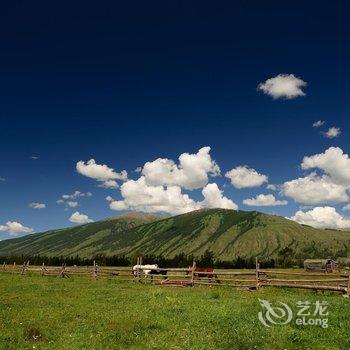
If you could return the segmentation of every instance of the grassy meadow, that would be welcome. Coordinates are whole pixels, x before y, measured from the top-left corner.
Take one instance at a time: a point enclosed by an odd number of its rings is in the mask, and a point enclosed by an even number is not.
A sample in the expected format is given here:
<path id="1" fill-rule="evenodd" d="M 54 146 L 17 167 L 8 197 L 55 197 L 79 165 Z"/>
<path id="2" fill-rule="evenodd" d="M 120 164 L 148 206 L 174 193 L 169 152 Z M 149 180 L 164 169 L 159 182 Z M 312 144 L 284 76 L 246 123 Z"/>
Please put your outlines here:
<path id="1" fill-rule="evenodd" d="M 130 281 L 122 281 L 115 279 L 102 279 L 95 281 L 82 277 L 74 277 L 67 279 L 34 275 L 24 276 L 0 273 L 0 349 L 241 349 L 350 349 L 350 301 L 337 293 L 267 288 L 257 292 L 237 290 L 227 287 L 168 288 Z M 292 305 L 300 300 L 317 301 L 327 301 L 329 305 L 329 327 L 325 329 L 319 326 L 278 325 L 270 328 L 264 327 L 257 318 L 257 314 L 261 309 L 258 298 L 264 299 L 274 302 L 281 301 Z"/>

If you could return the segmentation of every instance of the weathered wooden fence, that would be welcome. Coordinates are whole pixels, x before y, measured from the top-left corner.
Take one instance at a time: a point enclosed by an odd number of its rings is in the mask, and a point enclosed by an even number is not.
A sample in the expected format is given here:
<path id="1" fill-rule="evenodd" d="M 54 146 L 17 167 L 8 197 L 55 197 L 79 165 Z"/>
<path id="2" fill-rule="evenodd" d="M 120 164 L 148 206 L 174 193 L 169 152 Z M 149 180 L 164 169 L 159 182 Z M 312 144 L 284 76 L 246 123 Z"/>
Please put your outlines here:
<path id="1" fill-rule="evenodd" d="M 294 271 L 279 269 L 261 269 L 257 260 L 256 263 L 256 268 L 249 270 L 212 270 L 202 271 L 196 267 L 195 261 L 192 266 L 187 268 L 158 268 L 156 273 L 145 273 L 145 268 L 139 267 L 134 271 L 129 267 L 115 267 L 99 266 L 94 262 L 92 266 L 66 266 L 65 264 L 59 267 L 47 266 L 43 264 L 40 266 L 32 266 L 29 262 L 24 262 L 22 266 L 14 264 L 10 265 L 4 264 L 0 267 L 0 271 L 9 273 L 25 275 L 30 274 L 39 274 L 42 276 L 55 276 L 63 278 L 68 278 L 72 276 L 83 276 L 95 279 L 104 278 L 117 278 L 121 280 L 133 280 L 171 287 L 204 285 L 205 286 L 227 286 L 244 289 L 257 290 L 266 286 L 273 287 L 299 288 L 303 289 L 324 290 L 342 292 L 349 297 L 350 294 L 350 272 L 318 273 L 314 273 L 303 271 Z M 137 264 L 141 266 L 142 261 L 140 257 Z M 166 275 L 159 274 L 166 271 Z"/>
<path id="2" fill-rule="evenodd" d="M 259 273 L 260 277 L 259 279 L 262 286 L 282 287 L 307 289 L 337 291 L 345 293 L 348 297 L 350 294 L 350 272 L 316 273 L 305 272 L 274 270 L 260 270 Z"/>
<path id="3" fill-rule="evenodd" d="M 64 278 L 68 278 L 72 276 L 79 276 L 92 277 L 94 280 L 100 277 L 117 276 L 123 278 L 123 276 L 129 279 L 133 277 L 131 267 L 102 267 L 98 266 L 95 262 L 92 266 L 67 266 L 64 264 L 61 266 L 46 266 L 44 263 L 40 266 L 30 265 L 29 260 L 28 262 L 24 262 L 22 266 L 14 264 L 4 264 L 0 267 L 0 271 L 4 272 L 24 275 L 31 274 L 39 274 L 42 276 L 55 276 Z"/>

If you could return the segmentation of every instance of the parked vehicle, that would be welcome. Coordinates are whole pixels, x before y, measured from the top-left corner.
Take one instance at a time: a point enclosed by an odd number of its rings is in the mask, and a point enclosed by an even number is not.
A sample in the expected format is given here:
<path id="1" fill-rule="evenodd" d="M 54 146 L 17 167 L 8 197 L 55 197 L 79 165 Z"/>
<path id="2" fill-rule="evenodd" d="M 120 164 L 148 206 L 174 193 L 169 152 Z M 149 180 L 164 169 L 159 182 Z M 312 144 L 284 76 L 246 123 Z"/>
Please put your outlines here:
<path id="1" fill-rule="evenodd" d="M 339 263 L 332 259 L 306 259 L 304 262 L 304 267 L 306 271 L 315 272 L 322 272 L 331 273 L 339 270 Z"/>

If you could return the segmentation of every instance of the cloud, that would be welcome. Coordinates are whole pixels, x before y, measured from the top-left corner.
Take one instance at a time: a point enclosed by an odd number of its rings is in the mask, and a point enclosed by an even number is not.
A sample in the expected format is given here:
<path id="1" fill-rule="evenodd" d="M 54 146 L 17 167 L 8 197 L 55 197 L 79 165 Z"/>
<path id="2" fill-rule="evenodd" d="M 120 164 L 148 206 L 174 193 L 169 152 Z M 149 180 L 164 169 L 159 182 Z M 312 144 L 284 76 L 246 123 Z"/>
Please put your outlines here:
<path id="1" fill-rule="evenodd" d="M 325 121 L 319 120 L 315 122 L 311 125 L 315 128 L 318 128 L 324 125 L 325 123 Z"/>
<path id="2" fill-rule="evenodd" d="M 29 204 L 29 207 L 35 209 L 42 209 L 46 208 L 46 204 L 43 203 L 33 202 Z"/>
<path id="3" fill-rule="evenodd" d="M 77 172 L 85 176 L 96 180 L 103 183 L 100 186 L 108 188 L 117 188 L 117 184 L 115 180 L 127 181 L 128 173 L 124 170 L 119 173 L 115 172 L 114 169 L 110 168 L 104 164 L 97 164 L 94 159 L 90 159 L 90 160 L 86 162 L 82 161 L 77 162 L 76 167 Z"/>
<path id="4" fill-rule="evenodd" d="M 102 187 L 108 189 L 117 189 L 119 186 L 115 180 L 108 180 L 106 181 L 105 181 L 98 186 L 98 187 Z"/>
<path id="5" fill-rule="evenodd" d="M 341 132 L 340 128 L 336 127 L 332 127 L 328 129 L 328 131 L 323 133 L 324 137 L 331 139 L 334 138 L 338 137 L 341 133 Z"/>
<path id="6" fill-rule="evenodd" d="M 5 178 L 1 177 L 0 178 L 0 182 L 5 182 L 7 180 Z"/>
<path id="7" fill-rule="evenodd" d="M 275 77 L 266 80 L 265 82 L 258 85 L 258 90 L 260 90 L 264 93 L 271 96 L 275 99 L 283 98 L 288 99 L 292 99 L 301 96 L 305 96 L 305 94 L 301 89 L 307 85 L 307 83 L 301 79 L 296 77 L 292 74 L 280 74 Z"/>
<path id="8" fill-rule="evenodd" d="M 121 194 L 124 199 L 120 201 L 114 201 L 110 202 L 110 208 L 113 210 L 119 210 L 130 209 L 147 212 L 162 212 L 174 214 L 182 214 L 200 208 L 200 206 L 186 194 L 182 194 L 180 186 L 169 186 L 165 187 L 160 185 L 156 186 L 152 186 L 148 184 L 145 177 L 141 176 L 138 180 L 129 180 L 121 185 Z"/>
<path id="9" fill-rule="evenodd" d="M 309 211 L 305 212 L 301 211 L 297 211 L 291 219 L 299 223 L 312 226 L 318 228 L 346 229 L 350 228 L 350 219 L 345 218 L 338 213 L 334 207 L 324 206 L 326 207 L 316 207 Z"/>
<path id="10" fill-rule="evenodd" d="M 117 179 L 117 174 L 113 169 L 108 167 L 107 165 L 103 165 L 97 164 L 96 163 L 94 159 L 91 159 L 86 163 L 82 161 L 77 162 L 76 167 L 77 171 L 81 174 L 90 178 L 95 179 L 99 181 L 106 181 L 110 179 Z"/>
<path id="11" fill-rule="evenodd" d="M 211 148 L 207 146 L 202 148 L 195 154 L 184 153 L 180 155 L 178 165 L 172 160 L 164 158 L 159 158 L 151 162 L 148 162 L 143 166 L 142 173 L 148 185 L 157 186 L 161 185 L 172 186 L 179 186 L 189 190 L 201 188 L 207 184 L 209 180 L 208 176 L 216 176 L 220 174 L 220 169 L 214 160 L 212 160 L 209 153 Z"/>
<path id="12" fill-rule="evenodd" d="M 31 156 L 30 158 L 33 160 L 38 160 L 39 158 L 39 156 Z"/>
<path id="13" fill-rule="evenodd" d="M 260 174 L 254 169 L 250 168 L 246 166 L 239 166 L 231 170 L 226 173 L 225 176 L 230 179 L 233 186 L 240 189 L 243 188 L 255 187 L 259 186 L 268 181 L 268 177 L 266 175 Z"/>
<path id="14" fill-rule="evenodd" d="M 80 197 L 91 197 L 92 195 L 92 193 L 90 192 L 86 192 L 86 193 L 78 191 L 76 191 L 72 194 L 66 194 L 62 195 L 62 198 L 65 200 L 72 200 L 76 199 Z"/>
<path id="15" fill-rule="evenodd" d="M 201 206 L 207 208 L 217 208 L 232 209 L 237 210 L 238 206 L 231 200 L 223 196 L 223 191 L 221 191 L 218 187 L 216 183 L 210 183 L 205 186 L 202 191 L 203 197 L 204 195 L 204 199 L 200 204 Z"/>
<path id="16" fill-rule="evenodd" d="M 70 194 L 63 194 L 60 199 L 59 199 L 55 202 L 58 204 L 66 204 L 67 207 L 72 208 L 78 206 L 78 202 L 77 200 L 78 198 L 91 197 L 93 193 L 89 192 L 85 192 L 75 191 L 74 193 Z"/>
<path id="17" fill-rule="evenodd" d="M 19 234 L 30 234 L 34 233 L 34 230 L 31 228 L 23 226 L 21 223 L 13 221 L 9 221 L 5 224 L 7 225 L 0 225 L 0 231 L 3 232 L 8 232 L 10 236 L 16 236 Z"/>
<path id="18" fill-rule="evenodd" d="M 164 185 L 153 186 L 148 184 L 144 176 L 142 176 L 137 180 L 129 180 L 121 185 L 121 194 L 124 200 L 114 200 L 109 196 L 105 198 L 110 204 L 110 209 L 115 210 L 124 210 L 128 209 L 146 212 L 162 212 L 174 215 L 185 213 L 203 208 L 220 208 L 237 209 L 237 205 L 231 200 L 223 196 L 223 194 L 215 183 L 206 185 L 201 192 L 205 200 L 197 202 L 189 197 L 188 195 L 183 193 L 180 186 L 162 186 Z"/>
<path id="19" fill-rule="evenodd" d="M 267 184 L 266 188 L 273 191 L 277 191 L 279 188 L 279 186 L 275 184 Z"/>
<path id="20" fill-rule="evenodd" d="M 84 214 L 81 214 L 77 211 L 74 213 L 73 213 L 69 219 L 72 223 L 82 224 L 94 222 L 86 215 Z"/>
<path id="21" fill-rule="evenodd" d="M 331 177 L 332 181 L 338 184 L 344 185 L 350 187 L 350 160 L 349 155 L 344 153 L 342 149 L 338 147 L 329 147 L 324 153 L 318 154 L 308 157 L 304 157 L 301 167 L 305 170 L 310 169 L 317 168 L 322 170 Z"/>
<path id="22" fill-rule="evenodd" d="M 344 186 L 334 183 L 328 175 L 319 176 L 315 173 L 311 173 L 305 177 L 285 182 L 283 185 L 282 193 L 286 196 L 292 198 L 296 202 L 308 205 L 313 205 L 325 203 L 339 203 L 348 201 L 349 197 Z"/>
<path id="23" fill-rule="evenodd" d="M 275 206 L 286 205 L 289 203 L 285 200 L 276 200 L 275 196 L 271 194 L 266 195 L 262 194 L 258 194 L 255 198 L 248 198 L 243 200 L 243 204 L 250 206 Z"/>
<path id="24" fill-rule="evenodd" d="M 287 196 L 293 198 L 296 202 L 309 205 L 339 203 L 348 201 L 349 197 L 347 192 L 350 188 L 350 159 L 348 155 L 344 153 L 342 149 L 338 147 L 330 147 L 323 153 L 313 155 L 304 157 L 301 166 L 303 170 L 315 169 L 320 170 L 325 174 L 318 175 L 315 171 L 304 177 L 285 182 L 281 191 Z"/>
<path id="25" fill-rule="evenodd" d="M 156 212 L 159 210 L 154 209 L 151 205 L 148 209 L 146 206 L 139 208 L 138 206 L 130 207 L 126 204 L 124 200 L 117 200 L 115 201 L 110 201 L 110 209 L 112 210 L 119 211 L 126 210 L 130 208 L 137 211 L 152 212 Z M 169 212 L 166 210 L 164 210 L 164 212 Z"/>

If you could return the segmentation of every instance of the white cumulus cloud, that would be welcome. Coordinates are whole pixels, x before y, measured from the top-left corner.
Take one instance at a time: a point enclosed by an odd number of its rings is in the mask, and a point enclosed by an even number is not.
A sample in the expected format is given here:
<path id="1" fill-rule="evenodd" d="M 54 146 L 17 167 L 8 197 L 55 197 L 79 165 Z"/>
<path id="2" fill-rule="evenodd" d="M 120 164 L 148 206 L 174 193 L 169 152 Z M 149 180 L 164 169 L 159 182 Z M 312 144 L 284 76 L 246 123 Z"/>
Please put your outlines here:
<path id="1" fill-rule="evenodd" d="M 311 125 L 315 128 L 318 128 L 324 125 L 325 123 L 325 121 L 319 120 L 315 122 Z"/>
<path id="2" fill-rule="evenodd" d="M 289 203 L 285 200 L 277 200 L 274 195 L 270 194 L 266 195 L 262 194 L 258 194 L 255 198 L 248 198 L 243 200 L 243 204 L 250 206 L 275 206 L 286 205 Z"/>
<path id="3" fill-rule="evenodd" d="M 77 199 L 87 197 L 92 197 L 92 193 L 90 192 L 81 192 L 77 190 L 74 193 L 70 194 L 63 194 L 60 199 L 59 199 L 55 202 L 58 204 L 65 204 L 66 206 L 66 211 L 67 209 L 68 208 L 72 208 L 77 207 L 79 203 L 78 203 Z"/>
<path id="4" fill-rule="evenodd" d="M 237 211 L 238 207 L 234 202 L 223 195 L 223 191 L 221 191 L 218 187 L 216 183 L 210 183 L 203 188 L 202 193 L 204 197 L 204 200 L 199 204 L 203 207 L 208 208 L 216 208 L 233 209 Z"/>
<path id="5" fill-rule="evenodd" d="M 98 186 L 101 187 L 108 189 L 117 189 L 119 186 L 115 180 L 108 180 L 103 182 Z"/>
<path id="6" fill-rule="evenodd" d="M 323 171 L 330 176 L 333 182 L 350 187 L 350 159 L 348 154 L 344 153 L 342 149 L 338 147 L 330 147 L 323 153 L 307 157 L 308 156 L 304 157 L 303 161 L 301 165 L 302 169 L 310 169 L 317 168 Z"/>
<path id="7" fill-rule="evenodd" d="M 35 209 L 42 209 L 46 208 L 46 204 L 43 203 L 33 202 L 29 204 L 29 207 Z"/>
<path id="8" fill-rule="evenodd" d="M 279 185 L 273 184 L 267 184 L 266 188 L 273 191 L 277 191 L 279 189 Z"/>
<path id="9" fill-rule="evenodd" d="M 297 77 L 292 74 L 280 74 L 275 77 L 266 80 L 265 82 L 258 85 L 258 90 L 262 90 L 265 94 L 269 95 L 275 99 L 283 98 L 288 99 L 292 99 L 301 96 L 306 96 L 302 89 L 304 87 L 308 84 L 301 79 Z"/>
<path id="10" fill-rule="evenodd" d="M 110 201 L 110 208 L 113 210 L 119 210 L 130 209 L 147 212 L 164 212 L 174 214 L 179 214 L 188 212 L 200 208 L 198 204 L 194 200 L 190 199 L 188 195 L 181 192 L 181 187 L 177 186 L 169 186 L 165 187 L 161 185 L 155 186 L 149 185 L 146 181 L 145 177 L 141 176 L 138 180 L 129 180 L 121 185 L 121 194 L 124 200 L 118 201 Z"/>
<path id="11" fill-rule="evenodd" d="M 350 159 L 348 154 L 344 153 L 342 149 L 338 147 L 331 147 L 322 153 L 304 157 L 301 166 L 302 170 L 308 170 L 313 169 L 320 170 L 324 174 L 318 175 L 315 171 L 304 177 L 285 182 L 281 191 L 287 196 L 293 198 L 296 202 L 309 205 L 337 203 L 345 202 L 349 200 L 348 191 L 350 188 Z"/>
<path id="12" fill-rule="evenodd" d="M 334 183 L 328 175 L 319 176 L 315 173 L 311 173 L 305 177 L 285 182 L 283 186 L 282 193 L 286 196 L 301 204 L 312 205 L 328 203 L 339 203 L 348 201 L 349 198 L 345 186 Z"/>
<path id="13" fill-rule="evenodd" d="M 330 138 L 330 139 L 338 137 L 341 133 L 341 132 L 340 128 L 336 127 L 332 127 L 328 129 L 328 131 L 323 133 L 323 134 L 326 138 Z"/>
<path id="14" fill-rule="evenodd" d="M 230 179 L 233 186 L 240 189 L 243 188 L 257 187 L 268 181 L 268 176 L 258 173 L 255 169 L 249 168 L 246 166 L 239 166 L 231 170 L 226 173 L 225 176 Z"/>
<path id="15" fill-rule="evenodd" d="M 8 232 L 10 236 L 16 236 L 20 234 L 30 234 L 34 233 L 34 230 L 33 229 L 22 225 L 21 223 L 13 221 L 9 221 L 5 224 L 7 225 L 0 225 L 0 231 L 3 232 Z"/>
<path id="16" fill-rule="evenodd" d="M 348 229 L 350 228 L 350 219 L 344 217 L 338 213 L 334 207 L 324 206 L 326 207 L 316 207 L 313 209 L 305 212 L 301 211 L 297 211 L 291 219 L 299 223 L 309 225 L 318 228 Z"/>
<path id="17" fill-rule="evenodd" d="M 115 180 L 127 181 L 128 173 L 124 170 L 118 173 L 113 169 L 104 164 L 97 164 L 94 159 L 91 159 L 85 163 L 84 161 L 77 161 L 76 168 L 77 172 L 87 177 L 91 178 L 100 182 L 102 187 L 111 188 L 117 188 L 117 184 Z"/>
<path id="18" fill-rule="evenodd" d="M 142 174 L 144 177 L 147 184 L 154 186 L 164 185 L 171 186 L 179 186 L 190 190 L 204 187 L 208 183 L 209 179 L 208 176 L 216 176 L 220 174 L 220 169 L 214 160 L 213 161 L 210 155 L 210 147 L 207 146 L 202 148 L 195 154 L 184 153 L 179 156 L 179 164 L 177 164 L 172 160 L 164 158 L 159 158 L 151 162 L 147 162 L 142 169 Z"/>
<path id="19" fill-rule="evenodd" d="M 155 210 L 151 205 L 148 209 L 146 206 L 139 208 L 138 206 L 130 207 L 126 204 L 124 200 L 112 200 L 114 201 L 110 201 L 110 205 L 109 205 L 111 210 L 119 211 L 126 210 L 130 208 L 137 211 L 153 212 L 157 212 L 157 210 Z"/>
<path id="20" fill-rule="evenodd" d="M 198 202 L 192 199 L 186 194 L 182 193 L 181 186 L 167 186 L 159 185 L 155 186 L 147 184 L 145 177 L 141 176 L 138 180 L 129 180 L 121 185 L 121 194 L 124 200 L 115 200 L 109 196 L 105 198 L 110 204 L 110 209 L 115 210 L 124 210 L 128 209 L 146 212 L 163 212 L 175 215 L 185 213 L 203 208 L 218 208 L 237 209 L 237 205 L 231 200 L 225 197 L 222 192 L 215 183 L 208 184 L 203 188 L 202 193 L 204 200 Z"/>
<path id="21" fill-rule="evenodd" d="M 82 224 L 89 223 L 93 222 L 93 220 L 88 217 L 88 216 L 84 214 L 80 214 L 77 210 L 75 213 L 73 213 L 69 219 L 72 223 Z"/>

